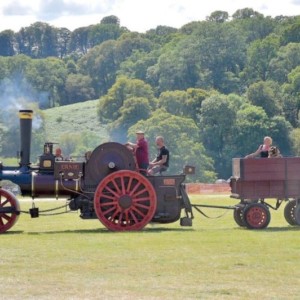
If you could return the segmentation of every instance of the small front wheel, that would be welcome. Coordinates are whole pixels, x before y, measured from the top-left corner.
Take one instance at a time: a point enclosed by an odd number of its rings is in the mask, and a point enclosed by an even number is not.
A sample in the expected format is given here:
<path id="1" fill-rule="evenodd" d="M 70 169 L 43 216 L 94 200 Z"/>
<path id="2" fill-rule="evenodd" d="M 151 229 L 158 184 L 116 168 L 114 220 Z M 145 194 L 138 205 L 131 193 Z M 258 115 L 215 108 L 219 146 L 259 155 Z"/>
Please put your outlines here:
<path id="1" fill-rule="evenodd" d="M 0 188 L 0 233 L 3 233 L 10 229 L 17 222 L 19 215 L 19 211 L 20 209 L 18 200 L 15 197 L 12 193 L 6 190 Z"/>
<path id="2" fill-rule="evenodd" d="M 246 206 L 244 210 L 243 217 L 245 224 L 248 229 L 262 229 L 266 228 L 269 224 L 271 219 L 271 216 L 268 208 L 266 205 L 259 203 L 254 203 Z"/>

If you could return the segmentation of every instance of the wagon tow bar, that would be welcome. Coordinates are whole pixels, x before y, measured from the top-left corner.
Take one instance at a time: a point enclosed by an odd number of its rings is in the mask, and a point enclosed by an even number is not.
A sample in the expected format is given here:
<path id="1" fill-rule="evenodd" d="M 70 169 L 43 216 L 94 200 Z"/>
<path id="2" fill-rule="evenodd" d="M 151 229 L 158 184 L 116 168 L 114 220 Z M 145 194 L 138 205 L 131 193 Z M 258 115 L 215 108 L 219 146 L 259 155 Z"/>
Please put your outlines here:
<path id="1" fill-rule="evenodd" d="M 234 210 L 238 207 L 236 206 L 223 206 L 213 205 L 195 204 L 191 204 L 191 206 L 195 209 L 201 214 L 205 217 L 211 219 L 217 219 L 222 217 L 228 213 L 227 211 L 220 215 L 215 217 L 211 217 L 204 213 L 200 208 L 200 207 L 213 208 L 218 208 L 228 210 Z"/>

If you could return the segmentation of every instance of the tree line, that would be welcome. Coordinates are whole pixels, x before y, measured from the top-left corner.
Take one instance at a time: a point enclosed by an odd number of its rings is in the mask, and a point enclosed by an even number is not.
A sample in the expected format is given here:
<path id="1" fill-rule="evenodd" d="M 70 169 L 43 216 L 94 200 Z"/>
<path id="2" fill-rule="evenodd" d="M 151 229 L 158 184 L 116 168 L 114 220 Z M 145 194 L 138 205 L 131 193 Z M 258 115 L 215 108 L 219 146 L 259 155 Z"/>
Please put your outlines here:
<path id="1" fill-rule="evenodd" d="M 300 54 L 300 17 L 266 17 L 250 8 L 237 10 L 231 17 L 226 11 L 215 11 L 204 21 L 191 22 L 178 29 L 166 26 L 159 26 L 144 33 L 132 32 L 120 25 L 119 19 L 114 16 L 105 17 L 99 24 L 77 29 L 71 32 L 64 28 L 55 28 L 43 23 L 36 23 L 15 33 L 5 31 L 0 33 L 0 93 L 7 99 L 18 93 L 36 100 L 41 109 L 99 98 L 99 120 L 107 125 L 112 139 L 123 141 L 133 137 L 134 130 L 140 126 L 147 131 L 151 140 L 157 134 L 167 135 L 167 141 L 173 151 L 173 168 L 178 170 L 183 162 L 196 164 L 199 170 L 198 181 L 214 181 L 217 177 L 228 178 L 231 173 L 231 158 L 244 155 L 255 150 L 264 135 L 271 135 L 284 155 L 299 155 L 300 134 L 299 130 Z"/>

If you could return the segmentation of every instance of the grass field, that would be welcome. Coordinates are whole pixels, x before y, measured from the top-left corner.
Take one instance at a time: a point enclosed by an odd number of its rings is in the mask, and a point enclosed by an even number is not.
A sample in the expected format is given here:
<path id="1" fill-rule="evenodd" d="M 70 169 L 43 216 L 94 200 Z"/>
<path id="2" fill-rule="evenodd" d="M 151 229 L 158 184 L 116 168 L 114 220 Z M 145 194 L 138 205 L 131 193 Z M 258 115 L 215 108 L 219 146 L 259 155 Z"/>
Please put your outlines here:
<path id="1" fill-rule="evenodd" d="M 272 212 L 272 221 L 267 229 L 258 231 L 239 228 L 232 219 L 232 211 L 205 209 L 206 213 L 215 217 L 226 212 L 222 218 L 214 219 L 207 219 L 196 213 L 192 228 L 182 228 L 178 223 L 162 225 L 148 225 L 143 231 L 137 232 L 114 233 L 106 230 L 98 220 L 81 220 L 76 212 L 62 215 L 32 219 L 27 214 L 21 214 L 17 224 L 7 233 L 0 236 L 0 266 L 1 274 L 0 287 L 1 291 L 0 299 L 299 299 L 300 285 L 300 227 L 290 227 L 283 218 L 283 207 L 278 211 Z M 194 203 L 209 203 L 231 205 L 237 202 L 223 196 L 201 196 L 192 198 Z M 61 201 L 44 202 L 37 202 L 40 210 L 61 205 Z M 21 209 L 28 209 L 31 203 L 21 200 Z"/>

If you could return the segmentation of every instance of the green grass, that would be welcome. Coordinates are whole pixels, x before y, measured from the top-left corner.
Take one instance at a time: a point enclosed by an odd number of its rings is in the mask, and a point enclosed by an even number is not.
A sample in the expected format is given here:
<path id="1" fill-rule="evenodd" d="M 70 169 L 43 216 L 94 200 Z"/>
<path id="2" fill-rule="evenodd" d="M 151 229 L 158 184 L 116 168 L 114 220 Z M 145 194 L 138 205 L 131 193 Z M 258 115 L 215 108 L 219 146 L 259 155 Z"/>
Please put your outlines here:
<path id="1" fill-rule="evenodd" d="M 57 141 L 61 134 L 70 133 L 70 134 L 79 133 L 83 133 L 88 132 L 97 134 L 99 137 L 99 141 L 105 141 L 108 139 L 108 135 L 104 125 L 100 124 L 98 115 L 97 110 L 98 100 L 91 100 L 89 101 L 83 102 L 64 106 L 56 107 L 49 109 L 44 110 L 43 112 L 46 118 L 45 126 L 46 136 L 49 141 Z"/>
<path id="2" fill-rule="evenodd" d="M 299 299 L 300 262 L 299 257 L 300 250 L 299 235 L 300 227 L 290 227 L 283 218 L 283 207 L 278 211 L 272 212 L 272 219 L 268 228 L 260 231 L 240 228 L 234 222 L 231 211 L 205 209 L 206 213 L 214 217 L 227 213 L 220 219 L 207 219 L 196 213 L 192 229 L 180 227 L 179 223 L 148 225 L 143 231 L 116 233 L 107 231 L 98 220 L 81 220 L 76 212 L 62 215 L 32 219 L 27 214 L 21 214 L 17 224 L 7 233 L 0 236 L 1 299 Z M 231 205 L 237 202 L 223 196 L 201 196 L 192 198 L 194 203 Z M 41 209 L 62 205 L 62 201 L 42 202 L 36 202 Z M 28 210 L 30 203 L 23 201 L 20 208 Z"/>

